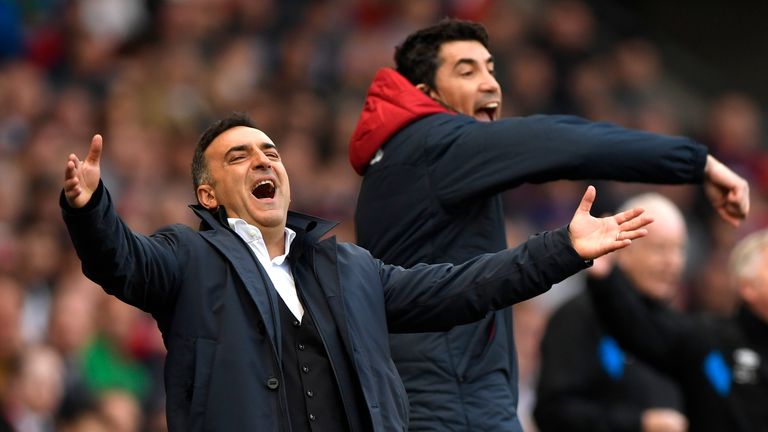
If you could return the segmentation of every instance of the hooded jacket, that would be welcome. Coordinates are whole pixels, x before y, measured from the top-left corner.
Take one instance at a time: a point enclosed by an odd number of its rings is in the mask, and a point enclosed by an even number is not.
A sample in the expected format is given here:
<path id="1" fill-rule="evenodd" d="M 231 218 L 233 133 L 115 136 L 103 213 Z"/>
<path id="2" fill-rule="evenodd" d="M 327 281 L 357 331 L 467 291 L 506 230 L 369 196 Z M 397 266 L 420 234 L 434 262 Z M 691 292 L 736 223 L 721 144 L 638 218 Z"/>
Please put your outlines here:
<path id="1" fill-rule="evenodd" d="M 86 276 L 102 286 L 106 292 L 153 315 L 168 351 L 165 366 L 166 409 L 169 431 L 292 431 L 285 381 L 277 294 L 267 275 L 247 244 L 227 226 L 223 208 L 214 214 L 196 205 L 192 208 L 201 219 L 200 230 L 173 224 L 148 237 L 133 233 L 117 215 L 106 189 L 101 184 L 87 205 L 80 209 L 70 209 L 62 193 L 60 203 L 66 225 Z M 356 245 L 337 243 L 334 238 L 319 240 L 335 224 L 305 215 L 290 212 L 287 225 L 297 233 L 288 259 L 305 312 L 311 315 L 335 375 L 351 431 L 383 431 L 406 430 L 408 419 L 407 398 L 389 353 L 388 332 L 447 330 L 457 324 L 479 319 L 493 308 L 500 308 L 547 290 L 549 286 L 586 266 L 571 246 L 566 228 L 540 235 L 517 249 L 480 257 L 464 265 L 415 266 L 409 270 L 384 264 Z M 352 364 L 351 370 L 338 367 L 344 363 Z"/>
<path id="2" fill-rule="evenodd" d="M 394 70 L 386 68 L 378 72 L 370 88 L 359 122 L 349 144 L 349 158 L 355 170 L 363 176 L 355 218 L 357 243 L 385 262 L 407 266 L 419 263 L 459 263 L 483 253 L 499 251 L 506 247 L 504 216 L 499 193 L 525 183 L 537 183 L 562 179 L 606 179 L 652 183 L 700 183 L 703 177 L 707 148 L 689 139 L 628 130 L 608 123 L 590 122 L 574 116 L 537 116 L 503 119 L 488 123 L 479 122 L 468 116 L 447 111 L 445 107 L 430 99 Z M 517 370 L 510 309 L 492 313 L 479 322 L 457 327 L 446 333 L 392 335 L 390 339 L 393 358 L 404 381 L 411 405 L 411 430 L 506 431 L 521 430 L 517 415 Z"/>

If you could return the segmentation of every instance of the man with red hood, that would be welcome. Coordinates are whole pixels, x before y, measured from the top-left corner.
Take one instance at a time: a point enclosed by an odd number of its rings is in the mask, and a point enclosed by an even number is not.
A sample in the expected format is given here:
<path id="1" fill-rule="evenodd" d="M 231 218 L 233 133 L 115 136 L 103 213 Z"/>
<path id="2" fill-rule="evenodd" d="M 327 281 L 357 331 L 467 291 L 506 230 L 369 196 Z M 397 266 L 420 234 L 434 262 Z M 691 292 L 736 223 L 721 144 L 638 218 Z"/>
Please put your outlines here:
<path id="1" fill-rule="evenodd" d="M 395 51 L 396 70 L 384 68 L 375 77 L 349 148 L 350 163 L 363 178 L 355 218 L 358 243 L 386 262 L 406 266 L 418 263 L 458 263 L 483 253 L 499 251 L 506 247 L 502 202 L 499 193 L 527 182 L 534 183 L 563 179 L 604 179 L 664 184 L 702 183 L 717 212 L 725 219 L 735 225 L 749 212 L 748 183 L 707 153 L 706 147 L 687 138 L 662 136 L 589 121 L 573 116 L 540 116 L 500 119 L 502 92 L 494 76 L 494 60 L 488 50 L 487 33 L 480 24 L 456 20 L 447 20 L 411 34 Z M 516 413 L 517 393 L 517 370 L 510 309 L 486 315 L 484 320 L 442 333 L 390 335 L 392 356 L 410 397 L 410 430 L 520 431 L 521 427 Z"/>

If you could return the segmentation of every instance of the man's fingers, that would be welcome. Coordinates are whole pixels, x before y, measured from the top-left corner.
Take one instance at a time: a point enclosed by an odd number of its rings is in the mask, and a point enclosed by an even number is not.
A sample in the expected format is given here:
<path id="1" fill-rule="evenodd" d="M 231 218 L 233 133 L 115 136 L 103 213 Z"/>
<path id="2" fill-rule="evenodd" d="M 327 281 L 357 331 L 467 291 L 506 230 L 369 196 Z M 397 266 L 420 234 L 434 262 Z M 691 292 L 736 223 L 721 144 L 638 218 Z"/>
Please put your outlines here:
<path id="1" fill-rule="evenodd" d="M 100 164 L 99 163 L 103 146 L 103 137 L 99 134 L 95 134 L 92 139 L 91 144 L 86 160 L 87 161 L 96 165 Z"/>
<path id="2" fill-rule="evenodd" d="M 71 205 L 73 205 L 75 200 L 81 193 L 82 192 L 78 185 L 73 189 L 68 189 L 70 190 L 65 189 L 65 196 L 70 204 Z"/>
<path id="3" fill-rule="evenodd" d="M 633 240 L 644 237 L 648 234 L 648 230 L 644 228 L 630 231 L 624 231 L 620 233 L 620 238 L 623 240 Z"/>
<path id="4" fill-rule="evenodd" d="M 67 163 L 65 170 L 65 181 L 70 179 L 76 177 L 76 172 L 75 165 L 76 165 L 73 161 L 69 160 Z"/>
<path id="5" fill-rule="evenodd" d="M 724 206 L 724 211 L 730 218 L 735 220 L 735 221 L 739 222 L 746 217 L 746 216 L 741 208 L 735 205 Z"/>
<path id="6" fill-rule="evenodd" d="M 641 208 L 635 208 L 619 213 L 614 216 L 616 223 L 620 225 L 626 223 L 627 221 L 634 220 L 643 213 L 645 210 Z"/>
<path id="7" fill-rule="evenodd" d="M 725 197 L 723 204 L 718 207 L 717 209 L 720 216 L 729 223 L 734 226 L 738 226 L 741 220 L 745 219 L 749 211 L 749 198 L 748 187 L 744 186 L 743 188 L 732 188 Z"/>
<path id="8" fill-rule="evenodd" d="M 731 214 L 739 216 L 743 218 L 748 215 L 750 206 L 748 185 L 744 185 L 744 187 L 732 189 L 729 193 L 725 204 L 731 209 Z"/>
<path id="9" fill-rule="evenodd" d="M 79 179 L 76 177 L 70 177 L 72 178 L 67 178 L 64 183 L 64 187 L 66 191 L 73 188 L 79 185 Z"/>
<path id="10" fill-rule="evenodd" d="M 103 142 L 101 135 L 95 134 L 92 139 L 90 147 L 86 158 L 82 161 L 73 153 L 68 156 L 65 169 L 64 185 L 64 192 L 66 199 L 70 206 L 79 208 L 86 204 L 90 198 L 96 185 L 94 183 L 98 181 L 100 157 L 102 152 Z"/>
<path id="11" fill-rule="evenodd" d="M 721 163 L 709 154 L 705 168 L 705 173 L 707 180 L 705 187 L 707 194 L 718 213 L 723 219 L 734 226 L 738 226 L 741 220 L 747 216 L 750 208 L 749 195 L 749 185 L 746 180 Z"/>
<path id="12" fill-rule="evenodd" d="M 596 192 L 595 188 L 591 185 L 589 185 L 586 190 L 578 207 L 578 211 L 585 212 L 589 213 L 594 202 L 596 196 Z"/>
<path id="13" fill-rule="evenodd" d="M 648 230 L 643 228 L 654 221 L 653 217 L 645 216 L 641 216 L 643 209 L 637 208 L 616 216 L 624 215 L 630 218 L 623 223 L 619 224 L 619 229 L 612 247 L 611 252 L 629 246 L 633 240 L 641 238 L 648 234 Z"/>
<path id="14" fill-rule="evenodd" d="M 627 221 L 623 223 L 619 224 L 620 231 L 629 231 L 636 230 L 645 226 L 653 222 L 655 220 L 649 216 L 644 216 L 638 215 L 638 216 Z"/>
<path id="15" fill-rule="evenodd" d="M 632 240 L 628 239 L 624 239 L 622 240 L 617 240 L 608 245 L 603 253 L 608 254 L 624 248 L 632 244 Z"/>
<path id="16" fill-rule="evenodd" d="M 65 182 L 64 189 L 64 193 L 67 199 L 70 203 L 82 193 L 79 183 L 76 178 L 72 181 Z"/>
<path id="17" fill-rule="evenodd" d="M 738 227 L 743 217 L 738 214 L 734 215 L 725 207 L 721 207 L 717 209 L 718 213 L 723 220 L 735 227 Z"/>

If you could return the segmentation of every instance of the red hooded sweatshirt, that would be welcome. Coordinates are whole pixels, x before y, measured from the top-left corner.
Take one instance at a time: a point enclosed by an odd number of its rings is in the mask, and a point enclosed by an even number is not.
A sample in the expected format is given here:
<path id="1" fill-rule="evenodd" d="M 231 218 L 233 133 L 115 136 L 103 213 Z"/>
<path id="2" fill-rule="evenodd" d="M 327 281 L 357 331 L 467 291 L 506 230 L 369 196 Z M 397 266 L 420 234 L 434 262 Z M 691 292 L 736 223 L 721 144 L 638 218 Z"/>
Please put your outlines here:
<path id="1" fill-rule="evenodd" d="M 355 130 L 351 138 L 349 148 L 349 160 L 355 170 L 359 175 L 363 175 L 371 159 L 380 147 L 392 136 L 398 131 L 412 122 L 431 114 L 452 112 L 419 90 L 407 79 L 391 68 L 382 68 L 377 73 L 368 91 L 363 110 Z"/>

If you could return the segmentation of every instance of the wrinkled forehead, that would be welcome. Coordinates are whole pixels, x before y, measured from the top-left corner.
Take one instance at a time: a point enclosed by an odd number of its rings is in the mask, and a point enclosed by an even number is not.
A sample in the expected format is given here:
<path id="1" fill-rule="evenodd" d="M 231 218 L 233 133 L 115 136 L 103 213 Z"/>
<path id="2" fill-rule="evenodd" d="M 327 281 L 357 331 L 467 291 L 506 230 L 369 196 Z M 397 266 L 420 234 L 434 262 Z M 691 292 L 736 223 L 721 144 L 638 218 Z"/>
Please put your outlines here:
<path id="1" fill-rule="evenodd" d="M 270 137 L 265 133 L 259 129 L 243 126 L 237 126 L 223 132 L 214 139 L 206 150 L 206 155 L 223 155 L 231 148 L 237 146 L 250 146 L 261 149 L 268 148 L 275 148 L 276 146 Z"/>

